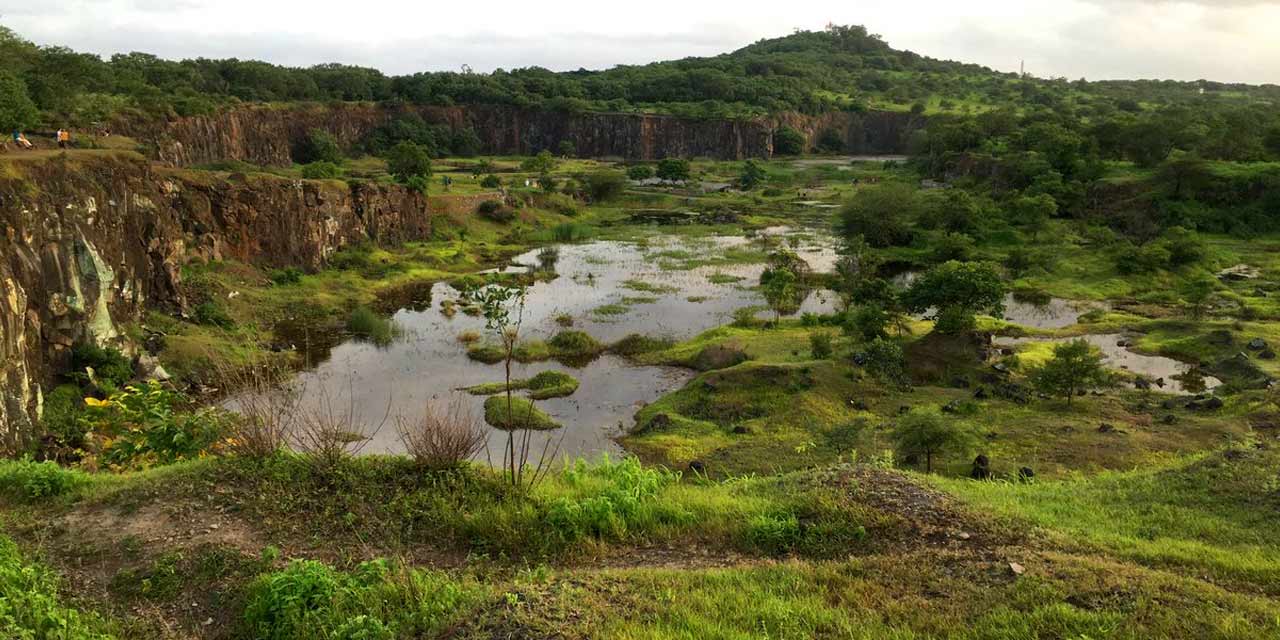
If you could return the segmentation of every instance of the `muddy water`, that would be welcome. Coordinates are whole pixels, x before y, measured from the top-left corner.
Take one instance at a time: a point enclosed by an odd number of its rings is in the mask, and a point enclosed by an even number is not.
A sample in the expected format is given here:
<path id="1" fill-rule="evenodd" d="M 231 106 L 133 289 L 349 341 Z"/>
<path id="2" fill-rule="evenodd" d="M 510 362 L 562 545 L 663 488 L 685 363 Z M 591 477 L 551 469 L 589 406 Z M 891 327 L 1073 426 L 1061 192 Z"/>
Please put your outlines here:
<path id="1" fill-rule="evenodd" d="M 1191 365 L 1169 358 L 1136 353 L 1120 345 L 1125 337 L 1119 334 L 1097 334 L 1080 336 L 1098 348 L 1102 353 L 1107 366 L 1143 375 L 1153 380 L 1163 380 L 1163 386 L 1158 385 L 1154 388 L 1161 391 L 1177 394 L 1190 393 L 1174 376 L 1183 374 L 1192 369 Z M 997 338 L 994 343 L 999 346 L 1014 347 L 1040 341 L 1033 338 Z M 1206 375 L 1203 379 L 1206 389 L 1213 389 L 1221 384 L 1221 380 Z M 1055 343 L 1064 342 L 1069 339 L 1049 340 Z"/>
<path id="2" fill-rule="evenodd" d="M 762 238 L 792 246 L 817 272 L 831 269 L 837 256 L 831 238 L 772 227 L 749 239 L 741 236 L 694 238 L 659 236 L 640 244 L 608 241 L 556 246 L 554 253 L 539 249 L 515 257 L 513 269 L 554 268 L 559 277 L 531 286 L 524 309 L 521 335 L 527 339 L 547 339 L 562 329 L 555 317 L 566 313 L 574 319 L 573 326 L 608 344 L 632 333 L 684 339 L 731 321 L 735 309 L 763 304 L 760 295 L 752 289 L 764 266 L 760 264 L 691 265 L 686 261 L 713 258 L 731 250 L 767 249 Z M 441 312 L 441 302 L 459 297 L 450 286 L 439 282 L 430 289 L 431 305 L 399 310 L 393 317 L 404 331 L 403 338 L 384 348 L 353 340 L 333 348 L 327 360 L 302 375 L 306 402 L 317 405 L 326 393 L 336 398 L 335 405 L 351 409 L 370 437 L 365 453 L 403 451 L 393 422 L 383 416 L 416 416 L 429 399 L 451 397 L 459 387 L 503 380 L 503 365 L 487 365 L 470 360 L 457 336 L 466 331 L 484 332 L 484 320 L 459 313 L 450 318 Z M 632 424 L 634 413 L 645 404 L 684 385 L 693 373 L 678 368 L 634 366 L 618 356 L 606 355 L 578 368 L 550 362 L 514 366 L 513 376 L 522 378 L 550 368 L 566 371 L 581 381 L 581 387 L 572 396 L 538 402 L 538 406 L 564 425 L 563 429 L 534 435 L 533 450 L 538 453 L 549 440 L 561 455 L 590 457 L 619 450 L 612 439 Z M 800 312 L 831 312 L 837 297 L 819 290 L 805 299 Z M 500 460 L 506 434 L 494 430 L 489 444 L 495 460 Z M 620 315 L 602 315 L 594 310 L 615 303 L 629 308 Z M 635 291 L 628 281 L 639 281 L 664 288 L 658 291 Z M 481 416 L 482 397 L 465 396 L 467 403 Z M 736 282 L 711 282 L 712 275 L 742 278 Z"/>

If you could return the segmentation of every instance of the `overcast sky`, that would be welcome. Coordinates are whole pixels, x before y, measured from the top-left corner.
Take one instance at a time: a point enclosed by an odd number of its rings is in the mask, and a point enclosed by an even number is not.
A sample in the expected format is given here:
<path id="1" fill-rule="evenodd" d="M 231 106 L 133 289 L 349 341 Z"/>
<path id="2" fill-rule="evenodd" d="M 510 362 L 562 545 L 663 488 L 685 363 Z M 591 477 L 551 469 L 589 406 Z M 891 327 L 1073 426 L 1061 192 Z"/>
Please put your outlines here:
<path id="1" fill-rule="evenodd" d="M 117 52 L 144 51 L 171 58 L 198 57 L 256 58 L 294 66 L 334 61 L 376 67 L 393 74 L 425 70 L 456 70 L 466 63 L 477 71 L 538 65 L 557 70 L 604 67 L 726 52 L 763 38 L 785 35 L 796 29 L 820 29 L 829 22 L 865 25 L 895 46 L 938 58 L 975 62 L 1013 72 L 1024 58 L 1029 72 L 1046 77 L 1208 79 L 1257 83 L 1280 83 L 1280 0 L 862 0 L 773 2 L 676 0 L 585 1 L 581 0 L 440 2 L 373 0 L 0 0 L 0 22 L 39 44 L 57 44 L 105 55 Z"/>

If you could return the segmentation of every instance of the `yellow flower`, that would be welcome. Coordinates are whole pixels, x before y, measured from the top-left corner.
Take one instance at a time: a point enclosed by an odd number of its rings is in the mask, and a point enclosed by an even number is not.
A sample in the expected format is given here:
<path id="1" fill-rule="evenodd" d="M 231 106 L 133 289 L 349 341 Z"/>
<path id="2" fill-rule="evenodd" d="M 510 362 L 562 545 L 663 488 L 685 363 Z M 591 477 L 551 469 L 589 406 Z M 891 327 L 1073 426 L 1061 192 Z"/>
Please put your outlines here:
<path id="1" fill-rule="evenodd" d="M 84 403 L 90 407 L 105 407 L 111 404 L 109 400 L 101 400 L 91 396 L 84 398 Z"/>

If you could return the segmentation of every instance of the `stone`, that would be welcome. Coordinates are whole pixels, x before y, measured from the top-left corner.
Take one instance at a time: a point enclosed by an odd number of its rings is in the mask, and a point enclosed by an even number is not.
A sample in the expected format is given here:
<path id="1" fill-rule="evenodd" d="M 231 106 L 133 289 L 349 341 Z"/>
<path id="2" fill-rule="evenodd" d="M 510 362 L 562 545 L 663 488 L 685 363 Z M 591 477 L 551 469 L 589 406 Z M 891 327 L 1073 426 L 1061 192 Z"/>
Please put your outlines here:
<path id="1" fill-rule="evenodd" d="M 1267 348 L 1262 351 L 1258 354 L 1258 358 L 1264 360 L 1275 360 L 1277 356 L 1275 352 L 1271 349 Z"/>
<path id="2" fill-rule="evenodd" d="M 689 462 L 688 469 L 689 471 L 697 475 L 706 475 L 706 466 L 704 462 L 697 460 Z"/>
<path id="3" fill-rule="evenodd" d="M 1018 474 L 1019 481 L 1028 482 L 1035 478 L 1035 474 L 1034 470 L 1029 467 L 1024 466 L 1019 469 Z"/>
<path id="4" fill-rule="evenodd" d="M 1172 425 L 1178 423 L 1178 417 L 1173 414 L 1165 414 L 1160 420 L 1162 424 L 1168 425 Z"/>
<path id="5" fill-rule="evenodd" d="M 1115 433 L 1119 431 L 1115 426 L 1108 423 L 1102 423 L 1097 430 L 1100 433 Z"/>
<path id="6" fill-rule="evenodd" d="M 733 428 L 732 433 L 738 435 L 745 435 L 750 433 L 749 428 L 743 425 L 737 425 Z"/>
<path id="7" fill-rule="evenodd" d="M 858 411 L 869 411 L 868 405 L 864 402 L 860 400 L 850 400 L 850 406 L 853 410 Z"/>
<path id="8" fill-rule="evenodd" d="M 1222 270 L 1217 273 L 1217 277 L 1223 280 L 1232 281 L 1238 281 L 1256 279 L 1261 276 L 1261 272 L 1258 268 L 1245 264 L 1238 264 Z"/>
<path id="9" fill-rule="evenodd" d="M 959 400 L 952 400 L 941 407 L 941 412 L 949 414 L 960 414 L 961 404 Z"/>
<path id="10" fill-rule="evenodd" d="M 1020 576 L 1024 574 L 1026 570 L 1024 566 L 1016 562 L 1010 562 L 1008 565 L 1010 570 L 1012 574 L 1016 576 Z"/>
<path id="11" fill-rule="evenodd" d="M 1268 346 L 1267 342 L 1260 338 L 1254 338 L 1247 343 L 1247 348 L 1254 351 L 1259 351 L 1267 348 Z"/>
<path id="12" fill-rule="evenodd" d="M 984 400 L 988 398 L 989 394 L 985 387 L 980 387 L 973 393 L 973 398 L 977 400 Z"/>

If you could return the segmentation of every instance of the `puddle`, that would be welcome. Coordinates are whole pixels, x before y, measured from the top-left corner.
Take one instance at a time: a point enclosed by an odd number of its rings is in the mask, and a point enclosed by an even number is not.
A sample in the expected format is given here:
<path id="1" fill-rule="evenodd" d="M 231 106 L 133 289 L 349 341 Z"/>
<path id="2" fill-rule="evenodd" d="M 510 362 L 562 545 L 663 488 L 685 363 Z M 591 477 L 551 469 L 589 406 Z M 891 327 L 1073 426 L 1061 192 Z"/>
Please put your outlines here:
<path id="1" fill-rule="evenodd" d="M 1091 301 L 1079 301 L 1053 297 L 1048 298 L 1044 301 L 1029 301 L 1020 299 L 1011 292 L 1005 296 L 1003 319 L 1025 327 L 1041 329 L 1056 329 L 1071 326 L 1078 322 L 1079 317 L 1092 310 L 1110 308 L 1106 303 Z M 891 276 L 890 280 L 896 287 L 907 288 L 921 275 L 919 271 L 904 271 Z"/>
<path id="2" fill-rule="evenodd" d="M 640 243 L 606 241 L 560 245 L 552 252 L 541 248 L 514 257 L 515 269 L 554 269 L 559 277 L 529 287 L 521 334 L 526 339 L 545 339 L 564 329 L 555 320 L 564 313 L 574 318 L 572 329 L 584 331 L 607 344 L 633 333 L 683 339 L 732 321 L 734 310 L 764 303 L 754 289 L 764 265 L 717 263 L 676 270 L 669 267 L 743 250 L 769 251 L 769 246 L 786 245 L 807 261 L 815 271 L 829 271 L 837 258 L 834 240 L 828 235 L 775 227 L 746 236 L 685 237 L 660 234 Z M 300 375 L 308 402 L 319 402 L 322 388 L 339 397 L 334 402 L 345 411 L 348 405 L 360 424 L 377 425 L 390 408 L 390 415 L 414 416 L 431 398 L 447 398 L 461 387 L 503 380 L 503 366 L 471 361 L 457 335 L 467 331 L 484 332 L 484 320 L 459 313 L 450 318 L 441 312 L 441 302 L 458 299 L 458 292 L 445 283 L 436 283 L 428 290 L 406 290 L 402 301 L 409 303 L 392 316 L 404 331 L 403 338 L 383 349 L 356 340 L 337 344 L 317 367 Z M 535 458 L 548 437 L 559 442 L 559 456 L 595 456 L 621 450 L 612 439 L 631 426 L 636 410 L 685 384 L 694 373 L 679 368 L 635 366 L 620 357 L 605 355 L 577 369 L 553 361 L 513 366 L 513 377 L 526 378 L 548 369 L 564 370 L 580 380 L 579 390 L 569 397 L 540 401 L 537 406 L 564 425 L 563 429 L 534 435 Z M 371 436 L 365 454 L 403 451 L 392 419 Z M 839 297 L 820 289 L 807 296 L 798 313 L 834 311 Z M 493 429 L 490 445 L 494 460 L 500 460 L 506 434 Z M 597 312 L 609 304 L 626 310 L 614 316 Z M 479 416 L 484 397 L 467 397 Z"/>
<path id="3" fill-rule="evenodd" d="M 1122 334 L 1098 334 L 1081 336 L 1091 344 L 1099 348 L 1108 367 L 1124 370 L 1143 375 L 1153 380 L 1164 379 L 1164 387 L 1154 386 L 1157 390 L 1177 394 L 1191 393 L 1174 377 L 1190 371 L 1193 367 L 1188 364 L 1169 358 L 1136 353 L 1119 344 L 1126 339 Z M 1042 341 L 1034 338 L 995 338 L 994 343 L 998 346 L 1009 347 L 1033 343 Z M 1211 376 L 1205 376 L 1203 380 L 1207 391 L 1223 384 L 1220 380 Z M 1072 339 L 1046 340 L 1055 343 L 1066 342 Z"/>

